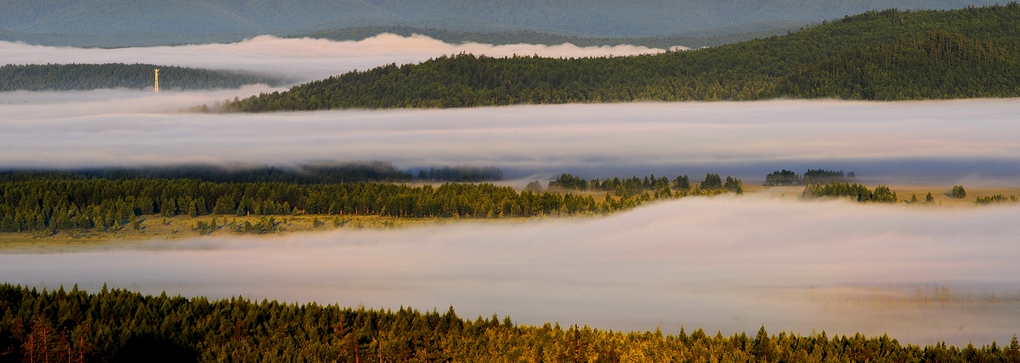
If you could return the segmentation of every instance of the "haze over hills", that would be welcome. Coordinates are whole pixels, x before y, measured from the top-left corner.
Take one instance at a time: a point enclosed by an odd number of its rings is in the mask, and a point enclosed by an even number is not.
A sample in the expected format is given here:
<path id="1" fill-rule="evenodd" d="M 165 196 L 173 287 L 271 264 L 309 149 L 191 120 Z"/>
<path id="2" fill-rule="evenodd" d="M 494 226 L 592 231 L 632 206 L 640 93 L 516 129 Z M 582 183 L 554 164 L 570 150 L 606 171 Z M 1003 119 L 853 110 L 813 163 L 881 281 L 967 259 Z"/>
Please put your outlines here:
<path id="1" fill-rule="evenodd" d="M 752 24 L 756 24 L 761 30 L 820 21 L 876 9 L 943 9 L 996 4 L 997 0 L 856 0 L 852 1 L 764 0 L 743 1 L 691 0 L 564 0 L 553 2 L 534 0 L 298 0 L 185 0 L 172 2 L 151 0 L 92 0 L 74 1 L 52 0 L 1 0 L 0 34 L 9 39 L 13 37 L 29 38 L 44 35 L 111 35 L 156 38 L 175 35 L 174 41 L 185 42 L 191 37 L 202 39 L 223 39 L 211 35 L 247 36 L 261 34 L 293 35 L 316 31 L 364 26 L 384 26 L 403 25 L 477 32 L 531 30 L 567 35 L 605 37 L 639 37 L 673 35 Z"/>
<path id="2" fill-rule="evenodd" d="M 496 45 L 523 44 L 559 45 L 568 43 L 580 46 L 599 46 L 632 45 L 666 49 L 679 45 L 691 48 L 709 47 L 777 35 L 781 35 L 804 28 L 806 24 L 798 22 L 768 22 L 764 23 L 752 23 L 735 26 L 695 31 L 676 35 L 641 37 L 596 37 L 565 35 L 549 32 L 528 30 L 476 31 L 464 31 L 439 28 L 401 25 L 348 27 L 293 34 L 289 32 L 279 32 L 278 36 L 286 38 L 302 38 L 325 39 L 337 41 L 358 41 L 386 33 L 407 37 L 417 33 L 451 44 L 475 43 Z M 135 34 L 58 34 L 54 33 L 40 34 L 19 32 L 0 29 L 0 41 L 23 42 L 34 45 L 53 46 L 67 46 L 87 48 L 115 48 L 239 42 L 253 37 L 256 33 L 200 34 L 139 33 Z"/>

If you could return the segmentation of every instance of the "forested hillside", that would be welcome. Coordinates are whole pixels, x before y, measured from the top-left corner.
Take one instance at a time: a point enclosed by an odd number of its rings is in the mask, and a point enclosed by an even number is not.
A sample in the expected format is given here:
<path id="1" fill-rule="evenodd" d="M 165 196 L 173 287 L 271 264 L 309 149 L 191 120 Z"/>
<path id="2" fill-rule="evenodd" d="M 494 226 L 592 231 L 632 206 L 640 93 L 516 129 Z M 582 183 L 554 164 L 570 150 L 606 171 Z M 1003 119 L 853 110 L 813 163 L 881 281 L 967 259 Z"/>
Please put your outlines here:
<path id="1" fill-rule="evenodd" d="M 851 99 L 914 99 L 972 97 L 1012 97 L 1020 95 L 1020 5 L 1014 2 L 1007 5 L 946 11 L 894 11 L 870 12 L 823 24 L 790 34 L 700 50 L 628 57 L 558 59 L 523 56 L 496 58 L 466 54 L 438 58 L 415 65 L 391 65 L 360 72 L 353 72 L 291 88 L 288 92 L 264 94 L 228 104 L 227 110 L 247 112 L 351 108 L 426 107 L 455 107 L 544 103 L 709 100 L 752 100 L 785 97 L 799 98 L 836 97 Z"/>
<path id="2" fill-rule="evenodd" d="M 919 99 L 938 99 L 1015 96 L 1020 95 L 1020 64 L 1013 56 L 1016 52 L 1008 52 L 989 41 L 981 41 L 937 30 L 918 38 L 840 54 L 826 59 L 782 80 L 777 88 L 777 94 L 804 97 L 827 97 L 847 99 L 888 100 Z"/>
<path id="3" fill-rule="evenodd" d="M 905 345 L 890 337 L 843 336 L 820 334 L 803 335 L 792 333 L 769 334 L 763 326 L 756 334 L 710 335 L 700 328 L 688 334 L 683 328 L 676 335 L 659 332 L 625 332 L 547 323 L 541 326 L 516 324 L 509 316 L 471 319 L 458 316 L 452 306 L 446 311 L 420 311 L 409 307 L 392 310 L 357 309 L 311 303 L 301 305 L 275 301 L 254 301 L 242 298 L 224 300 L 144 295 L 124 290 L 105 288 L 94 295 L 74 288 L 50 291 L 5 284 L 0 289 L 0 360 L 7 362 L 263 362 L 519 362 L 857 362 L 1020 363 L 1020 345 L 1015 336 L 1010 343 L 957 347 L 942 343 L 927 346 Z"/>
<path id="4" fill-rule="evenodd" d="M 142 89 L 154 87 L 154 69 L 160 69 L 160 88 L 166 90 L 180 90 L 234 88 L 249 84 L 265 84 L 276 86 L 282 82 L 278 79 L 246 72 L 232 71 L 223 71 L 145 64 L 116 64 L 57 64 L 35 65 L 8 65 L 0 66 L 0 91 L 28 90 L 32 91 L 55 90 L 84 90 L 118 88 Z"/>

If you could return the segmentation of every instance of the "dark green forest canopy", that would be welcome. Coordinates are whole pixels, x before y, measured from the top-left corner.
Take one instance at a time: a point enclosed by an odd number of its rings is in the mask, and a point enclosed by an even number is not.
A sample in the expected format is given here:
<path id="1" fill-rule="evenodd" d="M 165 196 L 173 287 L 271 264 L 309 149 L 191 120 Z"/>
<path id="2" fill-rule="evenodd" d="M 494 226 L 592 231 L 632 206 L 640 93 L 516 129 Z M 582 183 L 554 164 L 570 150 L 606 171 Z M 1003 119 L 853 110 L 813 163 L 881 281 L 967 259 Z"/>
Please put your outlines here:
<path id="1" fill-rule="evenodd" d="M 39 173 L 0 175 L 0 232 L 55 231 L 77 229 L 95 229 L 117 231 L 147 215 L 174 216 L 281 216 L 304 214 L 329 216 L 366 215 L 408 218 L 488 218 L 583 215 L 603 214 L 630 209 L 650 201 L 700 195 L 716 195 L 731 192 L 742 193 L 740 180 L 727 177 L 727 184 L 710 188 L 691 188 L 687 177 L 679 178 L 671 186 L 667 178 L 623 179 L 608 179 L 588 194 L 565 190 L 527 190 L 519 192 L 512 187 L 489 184 L 448 183 L 440 185 L 411 185 L 380 182 L 328 183 L 303 184 L 294 182 L 210 182 L 191 179 L 164 179 L 132 178 L 114 179 L 90 178 L 80 174 Z"/>
<path id="2" fill-rule="evenodd" d="M 981 41 L 940 30 L 936 30 L 921 37 L 840 54 L 823 60 L 781 80 L 777 88 L 777 94 L 810 98 L 823 97 L 876 100 L 938 99 L 1016 96 L 1020 90 L 1017 72 L 1020 68 L 1013 52 L 994 45 L 991 41 Z"/>
<path id="3" fill-rule="evenodd" d="M 509 316 L 471 319 L 458 316 L 452 306 L 444 312 L 400 308 L 396 310 L 355 309 L 314 303 L 296 304 L 268 300 L 254 301 L 240 297 L 222 300 L 148 295 L 105 287 L 93 295 L 77 288 L 39 291 L 33 288 L 4 284 L 0 286 L 0 360 L 16 362 L 69 361 L 107 362 L 146 361 L 202 362 L 225 361 L 450 362 L 525 361 L 536 362 L 617 362 L 637 359 L 662 362 L 845 362 L 1020 363 L 1020 345 L 1015 336 L 1009 344 L 956 347 L 942 343 L 924 346 L 903 344 L 887 336 L 877 337 L 813 334 L 807 336 L 791 333 L 769 334 L 763 326 L 756 334 L 710 335 L 701 329 L 670 334 L 656 332 L 625 332 L 546 323 L 540 327 L 515 323 Z"/>
<path id="4" fill-rule="evenodd" d="M 0 91 L 26 90 L 31 91 L 56 90 L 85 90 L 119 88 L 142 89 L 154 87 L 154 69 L 160 69 L 160 88 L 166 90 L 181 90 L 235 88 L 250 84 L 266 84 L 274 87 L 283 83 L 280 79 L 247 72 L 213 70 L 145 64 L 57 64 L 35 65 L 9 65 L 0 66 Z"/>
<path id="5" fill-rule="evenodd" d="M 883 203 L 895 203 L 899 201 L 895 192 L 885 185 L 877 185 L 873 191 L 862 184 L 853 183 L 849 183 L 841 181 L 831 181 L 825 184 L 813 183 L 806 185 L 801 198 L 806 200 L 824 198 L 847 198 L 864 203 L 870 202 Z"/>
<path id="6" fill-rule="evenodd" d="M 497 58 L 467 54 L 440 57 L 415 65 L 388 65 L 365 71 L 357 71 L 293 87 L 290 91 L 264 94 L 227 104 L 227 110 L 248 112 L 360 108 L 427 107 L 460 107 L 521 104 L 705 100 L 754 100 L 775 98 L 914 99 L 938 99 L 968 97 L 1020 97 L 1020 6 L 1016 2 L 1007 5 L 944 11 L 888 11 L 870 12 L 815 26 L 794 33 L 706 49 L 637 56 L 565 59 L 524 56 Z"/>

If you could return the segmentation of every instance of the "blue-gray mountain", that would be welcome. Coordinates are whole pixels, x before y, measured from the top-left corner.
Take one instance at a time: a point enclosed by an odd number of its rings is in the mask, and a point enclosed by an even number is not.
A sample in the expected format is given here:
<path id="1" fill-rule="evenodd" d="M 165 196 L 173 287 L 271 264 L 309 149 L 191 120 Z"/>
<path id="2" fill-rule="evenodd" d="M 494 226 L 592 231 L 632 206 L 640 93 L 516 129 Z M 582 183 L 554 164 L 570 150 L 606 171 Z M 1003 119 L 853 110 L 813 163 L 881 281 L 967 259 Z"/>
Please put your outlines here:
<path id="1" fill-rule="evenodd" d="M 653 0 L 275 0 L 191 0 L 169 1 L 145 0 L 0 0 L 0 30 L 25 34 L 183 34 L 201 36 L 213 34 L 296 34 L 310 31 L 372 25 L 411 25 L 470 31 L 538 30 L 570 35 L 621 37 L 672 35 L 701 30 L 751 24 L 780 24 L 816 22 L 871 10 L 894 8 L 907 9 L 943 9 L 996 4 L 996 0 Z"/>

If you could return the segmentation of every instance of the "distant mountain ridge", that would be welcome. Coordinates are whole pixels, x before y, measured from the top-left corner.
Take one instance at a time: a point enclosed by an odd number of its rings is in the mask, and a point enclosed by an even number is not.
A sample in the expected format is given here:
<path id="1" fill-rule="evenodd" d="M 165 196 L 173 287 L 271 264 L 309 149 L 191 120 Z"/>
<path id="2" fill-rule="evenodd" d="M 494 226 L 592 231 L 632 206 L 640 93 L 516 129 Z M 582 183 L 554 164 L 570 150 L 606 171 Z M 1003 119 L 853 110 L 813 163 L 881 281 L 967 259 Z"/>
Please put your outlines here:
<path id="1" fill-rule="evenodd" d="M 663 49 L 667 49 L 677 46 L 692 48 L 708 47 L 739 42 L 753 39 L 786 34 L 803 28 L 805 24 L 769 23 L 767 24 L 756 24 L 695 32 L 672 36 L 616 38 L 610 37 L 582 37 L 524 30 L 495 32 L 473 32 L 457 31 L 438 28 L 428 28 L 404 26 L 378 26 L 347 28 L 313 32 L 295 36 L 343 41 L 352 40 L 356 41 L 384 33 L 394 34 L 407 37 L 416 34 L 423 35 L 452 44 L 460 44 L 468 42 L 497 45 L 514 44 L 533 44 L 558 45 L 567 43 L 583 47 L 598 46 L 632 45 Z"/>
<path id="2" fill-rule="evenodd" d="M 437 28 L 396 25 L 392 26 L 367 26 L 322 30 L 304 33 L 281 32 L 275 35 L 287 38 L 314 38 L 338 41 L 358 41 L 385 33 L 407 36 L 414 34 L 424 35 L 451 44 L 462 44 L 468 42 L 497 45 L 512 44 L 533 44 L 556 45 L 568 43 L 580 46 L 596 46 L 633 45 L 664 49 L 676 46 L 694 48 L 715 46 L 788 33 L 803 28 L 807 24 L 786 22 L 748 23 L 738 26 L 708 29 L 671 36 L 617 38 L 613 37 L 582 37 L 527 30 L 471 32 Z M 29 44 L 49 46 L 66 46 L 88 48 L 108 48 L 170 46 L 188 44 L 231 43 L 254 37 L 255 33 L 212 34 L 204 35 L 155 33 L 119 34 L 96 35 L 36 34 L 0 30 L 0 41 L 24 42 Z"/>
<path id="3" fill-rule="evenodd" d="M 640 0 L 251 0 L 185 0 L 173 1 L 139 0 L 0 0 L 0 30 L 26 34 L 90 34 L 94 35 L 139 34 L 273 34 L 284 35 L 350 27 L 403 25 L 478 32 L 529 30 L 569 35 L 605 37 L 639 37 L 673 35 L 695 31 L 764 22 L 814 22 L 867 11 L 891 8 L 910 9 L 939 9 L 960 8 L 970 5 L 990 5 L 999 2 L 994 0 Z"/>

